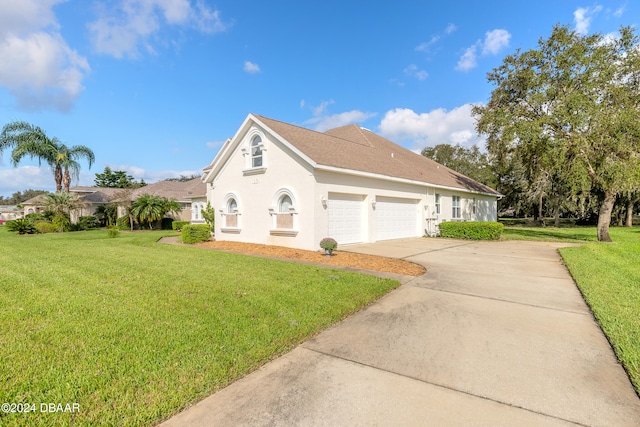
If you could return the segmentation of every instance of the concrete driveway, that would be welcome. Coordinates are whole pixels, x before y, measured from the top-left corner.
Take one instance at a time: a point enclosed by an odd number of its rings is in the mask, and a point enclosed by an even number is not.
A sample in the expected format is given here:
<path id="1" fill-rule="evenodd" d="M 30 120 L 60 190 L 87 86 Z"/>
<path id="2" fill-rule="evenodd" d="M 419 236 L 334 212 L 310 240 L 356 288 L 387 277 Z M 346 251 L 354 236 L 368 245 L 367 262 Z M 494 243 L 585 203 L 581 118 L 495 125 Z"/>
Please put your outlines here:
<path id="1" fill-rule="evenodd" d="M 442 239 L 409 239 L 348 247 L 351 251 L 402 258 L 427 266 L 427 274 L 418 278 L 404 278 L 404 285 L 358 313 L 241 380 L 167 421 L 163 426 L 314 425 L 338 426 L 443 425 L 546 425 L 640 426 L 640 401 L 558 255 L 559 244 L 530 242 L 472 242 Z"/>

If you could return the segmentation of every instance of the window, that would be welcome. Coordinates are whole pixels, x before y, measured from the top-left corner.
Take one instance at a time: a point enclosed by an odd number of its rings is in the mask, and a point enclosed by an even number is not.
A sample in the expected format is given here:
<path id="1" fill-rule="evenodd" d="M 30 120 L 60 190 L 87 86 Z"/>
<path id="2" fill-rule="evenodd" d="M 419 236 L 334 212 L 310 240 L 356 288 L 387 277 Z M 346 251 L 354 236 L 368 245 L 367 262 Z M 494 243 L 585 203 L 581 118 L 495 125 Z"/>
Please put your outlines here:
<path id="1" fill-rule="evenodd" d="M 293 205 L 291 198 L 289 195 L 285 194 L 280 198 L 279 205 L 279 212 L 282 213 L 290 213 L 290 209 Z"/>
<path id="2" fill-rule="evenodd" d="M 457 219 L 461 218 L 461 217 L 460 196 L 452 196 L 452 218 Z"/>
<path id="3" fill-rule="evenodd" d="M 291 191 L 285 188 L 284 188 L 277 191 L 272 202 L 272 206 L 269 210 L 272 217 L 272 226 L 271 235 L 294 236 L 298 233 L 297 213 L 295 201 L 295 197 Z"/>
<path id="4" fill-rule="evenodd" d="M 260 136 L 256 136 L 253 140 L 251 144 L 251 164 L 253 168 L 262 167 L 263 163 L 262 152 L 262 140 Z"/>
<path id="5" fill-rule="evenodd" d="M 472 213 L 475 215 L 477 211 L 477 201 L 475 197 L 473 198 L 472 207 Z"/>
<path id="6" fill-rule="evenodd" d="M 440 196 L 441 195 L 436 193 L 435 196 L 435 204 L 436 214 L 440 215 L 441 211 Z"/>
<path id="7" fill-rule="evenodd" d="M 224 208 L 220 210 L 221 215 L 223 219 L 222 223 L 221 232 L 240 233 L 240 213 L 238 207 L 239 206 L 237 197 L 234 193 L 229 193 L 224 200 Z"/>

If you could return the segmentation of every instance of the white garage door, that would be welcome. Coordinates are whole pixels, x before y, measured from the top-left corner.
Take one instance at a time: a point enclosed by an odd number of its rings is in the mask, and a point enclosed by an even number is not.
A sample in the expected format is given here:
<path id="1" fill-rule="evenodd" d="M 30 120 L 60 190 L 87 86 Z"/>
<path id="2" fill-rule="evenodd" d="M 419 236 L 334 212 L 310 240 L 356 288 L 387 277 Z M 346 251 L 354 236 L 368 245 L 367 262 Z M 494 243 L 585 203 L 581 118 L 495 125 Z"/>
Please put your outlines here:
<path id="1" fill-rule="evenodd" d="M 377 197 L 375 206 L 376 226 L 376 240 L 385 240 L 410 237 L 416 237 L 421 235 L 419 224 L 418 200 L 395 198 Z"/>
<path id="2" fill-rule="evenodd" d="M 329 193 L 327 205 L 328 213 L 328 230 L 329 236 L 333 238 L 340 244 L 346 244 L 362 242 L 363 196 L 358 195 Z"/>

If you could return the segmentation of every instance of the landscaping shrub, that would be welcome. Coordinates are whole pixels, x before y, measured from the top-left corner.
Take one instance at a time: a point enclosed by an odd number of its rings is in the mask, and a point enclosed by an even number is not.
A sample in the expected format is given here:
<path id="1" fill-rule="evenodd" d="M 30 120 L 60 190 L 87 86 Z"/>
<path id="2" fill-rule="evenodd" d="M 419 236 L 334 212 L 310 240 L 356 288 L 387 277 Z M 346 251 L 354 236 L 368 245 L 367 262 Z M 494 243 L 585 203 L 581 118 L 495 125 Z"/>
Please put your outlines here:
<path id="1" fill-rule="evenodd" d="M 109 238 L 113 238 L 117 237 L 120 233 L 120 232 L 116 225 L 115 227 L 109 227 L 107 231 L 107 234 Z"/>
<path id="2" fill-rule="evenodd" d="M 17 219 L 15 220 L 11 220 L 6 222 L 6 226 L 8 231 L 17 233 L 21 235 L 28 234 L 35 234 L 37 231 L 34 225 L 30 220 L 26 219 Z"/>
<path id="3" fill-rule="evenodd" d="M 439 224 L 440 235 L 442 237 L 456 238 L 474 240 L 495 240 L 499 239 L 504 229 L 504 225 L 502 223 L 494 222 L 444 222 Z"/>
<path id="4" fill-rule="evenodd" d="M 79 218 L 78 223 L 80 230 L 85 230 L 99 227 L 99 220 L 94 216 L 83 216 Z"/>
<path id="5" fill-rule="evenodd" d="M 169 230 L 173 229 L 173 222 L 176 222 L 171 218 L 162 218 L 161 223 L 161 229 L 164 230 Z"/>
<path id="6" fill-rule="evenodd" d="M 174 230 L 178 230 L 176 231 L 182 230 L 185 225 L 189 225 L 191 223 L 188 221 L 173 221 L 171 225 L 171 228 Z"/>
<path id="7" fill-rule="evenodd" d="M 54 233 L 58 231 L 58 227 L 51 222 L 42 220 L 41 221 L 37 221 L 34 225 L 36 229 L 39 233 Z"/>
<path id="8" fill-rule="evenodd" d="M 191 244 L 207 241 L 211 237 L 209 225 L 207 224 L 187 224 L 182 229 L 182 240 L 184 243 Z"/>

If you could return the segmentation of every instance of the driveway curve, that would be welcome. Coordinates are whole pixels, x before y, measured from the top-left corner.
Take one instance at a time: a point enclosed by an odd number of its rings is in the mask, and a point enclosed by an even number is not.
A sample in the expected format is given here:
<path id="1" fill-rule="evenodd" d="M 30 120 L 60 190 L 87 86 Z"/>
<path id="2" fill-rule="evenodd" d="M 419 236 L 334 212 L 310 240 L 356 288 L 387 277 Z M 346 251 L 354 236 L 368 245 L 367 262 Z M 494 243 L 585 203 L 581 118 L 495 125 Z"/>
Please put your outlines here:
<path id="1" fill-rule="evenodd" d="M 165 422 L 162 426 L 257 425 L 379 426 L 402 425 L 539 425 L 640 426 L 640 401 L 557 252 L 563 244 L 535 242 L 473 242 L 443 239 L 407 239 L 347 247 L 350 251 L 400 258 L 424 265 L 428 271 L 423 277 L 403 277 L 403 285 L 370 306 L 267 365 Z"/>

